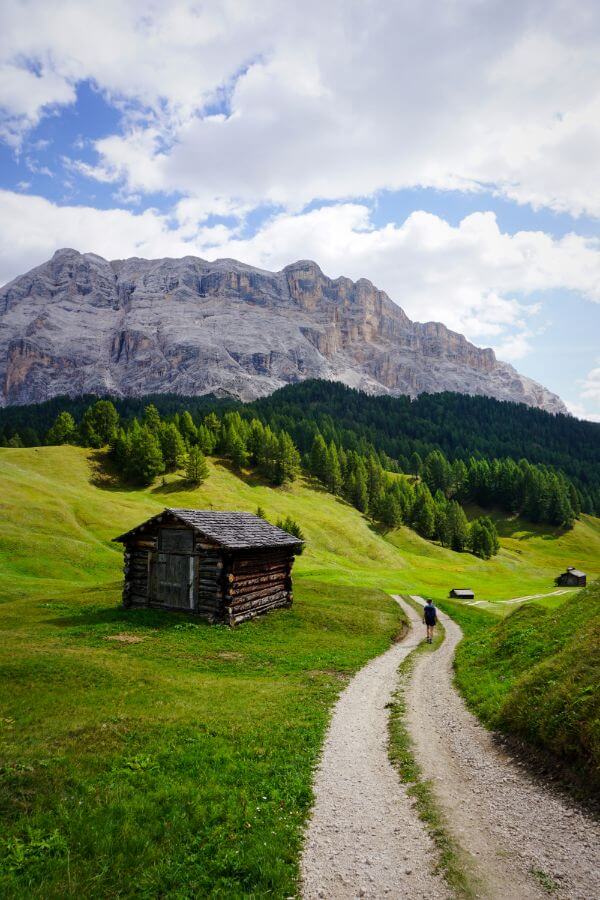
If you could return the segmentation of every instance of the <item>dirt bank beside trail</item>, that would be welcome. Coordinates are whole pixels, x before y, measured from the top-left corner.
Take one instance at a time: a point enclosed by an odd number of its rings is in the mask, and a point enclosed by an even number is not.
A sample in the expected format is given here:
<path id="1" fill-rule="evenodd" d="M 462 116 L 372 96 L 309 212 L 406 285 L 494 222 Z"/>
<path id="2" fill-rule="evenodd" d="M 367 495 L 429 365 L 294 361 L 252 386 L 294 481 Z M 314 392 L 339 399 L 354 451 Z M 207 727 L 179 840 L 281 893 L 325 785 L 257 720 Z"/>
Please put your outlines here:
<path id="1" fill-rule="evenodd" d="M 419 655 L 406 692 L 407 724 L 424 777 L 432 780 L 436 797 L 453 834 L 463 849 L 480 884 L 477 896 L 499 900 L 521 900 L 552 896 L 574 900 L 593 900 L 600 897 L 600 869 L 598 855 L 600 844 L 600 824 L 588 813 L 549 786 L 537 781 L 527 769 L 503 749 L 468 710 L 452 683 L 452 664 L 455 648 L 462 636 L 459 628 L 447 615 L 439 614 L 446 631 L 446 639 L 436 652 Z"/>
<path id="2" fill-rule="evenodd" d="M 314 786 L 315 804 L 308 829 L 302 865 L 303 897 L 336 900 L 359 897 L 376 898 L 405 898 L 409 900 L 436 900 L 450 896 L 442 878 L 432 875 L 432 864 L 436 859 L 435 850 L 388 758 L 388 704 L 396 686 L 398 666 L 423 636 L 419 618 L 411 607 L 406 611 L 414 626 L 406 638 L 372 661 L 357 674 L 339 698 L 329 728 Z"/>

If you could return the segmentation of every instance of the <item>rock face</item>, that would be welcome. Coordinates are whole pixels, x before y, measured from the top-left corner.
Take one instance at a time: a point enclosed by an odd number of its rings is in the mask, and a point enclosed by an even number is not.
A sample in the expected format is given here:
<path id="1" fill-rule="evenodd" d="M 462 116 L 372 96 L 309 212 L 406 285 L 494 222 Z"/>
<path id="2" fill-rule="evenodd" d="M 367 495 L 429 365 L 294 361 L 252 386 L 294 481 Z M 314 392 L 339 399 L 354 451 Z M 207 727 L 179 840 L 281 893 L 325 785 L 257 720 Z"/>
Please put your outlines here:
<path id="1" fill-rule="evenodd" d="M 110 262 L 96 255 L 68 249 L 57 251 L 51 260 L 0 289 L 0 405 L 38 402 L 60 394 L 74 396 L 86 393 L 135 396 L 150 393 L 230 395 L 247 400 L 266 395 L 285 384 L 315 377 L 339 381 L 372 393 L 410 394 L 448 390 L 518 401 L 553 412 L 566 412 L 560 398 L 495 358 L 492 349 L 480 349 L 438 323 L 413 323 L 389 297 L 366 280 L 328 279 L 314 262 L 299 261 L 274 274 L 226 258 L 212 263 L 196 258 L 149 260 L 135 258 Z"/>

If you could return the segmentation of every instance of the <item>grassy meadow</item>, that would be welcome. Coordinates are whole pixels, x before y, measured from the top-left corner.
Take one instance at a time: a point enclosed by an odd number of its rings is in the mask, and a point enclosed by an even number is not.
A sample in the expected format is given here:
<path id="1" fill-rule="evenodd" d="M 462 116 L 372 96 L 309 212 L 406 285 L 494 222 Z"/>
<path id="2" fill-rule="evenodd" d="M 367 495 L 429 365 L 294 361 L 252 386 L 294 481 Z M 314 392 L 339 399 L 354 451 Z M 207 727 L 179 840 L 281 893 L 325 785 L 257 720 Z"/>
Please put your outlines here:
<path id="1" fill-rule="evenodd" d="M 332 704 L 353 671 L 386 648 L 403 626 L 389 591 L 444 597 L 451 586 L 469 586 L 490 602 L 553 589 L 553 577 L 569 563 L 600 575 L 600 521 L 585 517 L 566 535 L 526 526 L 521 522 L 501 522 L 502 553 L 488 562 L 430 544 L 405 527 L 384 536 L 353 508 L 303 480 L 285 489 L 271 489 L 251 476 L 241 478 L 215 460 L 205 485 L 190 491 L 176 475 L 143 490 L 123 486 L 105 471 L 103 454 L 71 447 L 0 450 L 0 812 L 0 895 L 8 897 L 282 897 L 295 895 L 302 828 L 311 805 L 311 777 Z M 232 508 L 253 511 L 260 505 L 272 521 L 289 513 L 301 524 L 309 544 L 294 569 L 294 606 L 233 629 L 206 625 L 185 615 L 120 609 L 122 548 L 110 539 L 166 506 Z"/>
<path id="2" fill-rule="evenodd" d="M 553 758 L 563 762 L 586 780 L 586 795 L 600 796 L 600 646 L 600 580 L 569 596 L 559 605 L 536 601 L 524 605 L 500 620 L 488 611 L 462 606 L 457 602 L 444 601 L 443 608 L 458 621 L 466 635 L 456 653 L 456 678 L 458 686 L 472 708 L 486 724 L 521 738 L 530 744 L 550 752 Z"/>

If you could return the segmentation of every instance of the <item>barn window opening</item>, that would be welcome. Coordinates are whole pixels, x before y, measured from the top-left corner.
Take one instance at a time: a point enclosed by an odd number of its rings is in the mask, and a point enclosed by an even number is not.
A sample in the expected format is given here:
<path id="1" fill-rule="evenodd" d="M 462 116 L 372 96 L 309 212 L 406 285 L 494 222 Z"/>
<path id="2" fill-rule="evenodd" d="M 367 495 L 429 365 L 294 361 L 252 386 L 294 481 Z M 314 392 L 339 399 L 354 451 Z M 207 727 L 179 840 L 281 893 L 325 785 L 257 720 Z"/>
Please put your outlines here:
<path id="1" fill-rule="evenodd" d="M 161 528 L 159 532 L 159 550 L 165 553 L 172 552 L 193 553 L 193 532 L 189 529 L 165 528 Z"/>

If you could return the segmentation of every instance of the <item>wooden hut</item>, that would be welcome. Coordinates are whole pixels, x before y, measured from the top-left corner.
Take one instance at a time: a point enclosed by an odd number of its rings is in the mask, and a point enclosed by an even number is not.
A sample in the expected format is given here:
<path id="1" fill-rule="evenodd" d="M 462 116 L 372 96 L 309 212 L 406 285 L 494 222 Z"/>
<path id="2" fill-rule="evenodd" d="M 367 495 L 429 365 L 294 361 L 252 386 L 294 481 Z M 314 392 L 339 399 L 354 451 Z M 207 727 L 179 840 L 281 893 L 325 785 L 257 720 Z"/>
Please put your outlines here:
<path id="1" fill-rule="evenodd" d="M 449 596 L 453 598 L 462 599 L 474 599 L 475 596 L 473 591 L 470 589 L 451 589 Z"/>
<path id="2" fill-rule="evenodd" d="M 587 577 L 585 573 L 570 566 L 566 571 L 558 576 L 555 581 L 556 584 L 562 586 L 578 586 L 582 587 L 586 586 Z"/>
<path id="3" fill-rule="evenodd" d="M 294 557 L 302 548 L 303 541 L 251 513 L 169 508 L 115 539 L 124 544 L 124 574 L 123 604 L 127 607 L 151 607 L 192 612 L 212 622 L 223 622 L 233 625 L 278 607 L 289 607 L 292 602 L 291 573 Z"/>

